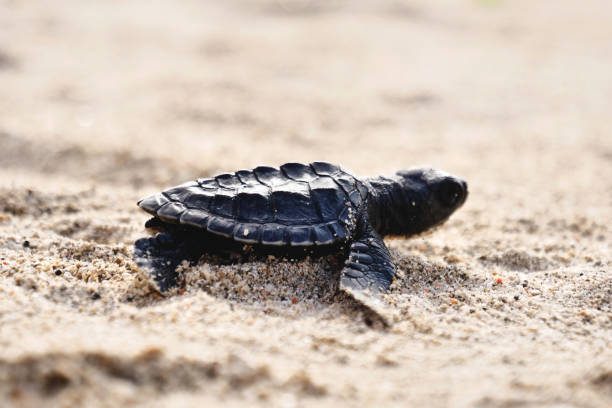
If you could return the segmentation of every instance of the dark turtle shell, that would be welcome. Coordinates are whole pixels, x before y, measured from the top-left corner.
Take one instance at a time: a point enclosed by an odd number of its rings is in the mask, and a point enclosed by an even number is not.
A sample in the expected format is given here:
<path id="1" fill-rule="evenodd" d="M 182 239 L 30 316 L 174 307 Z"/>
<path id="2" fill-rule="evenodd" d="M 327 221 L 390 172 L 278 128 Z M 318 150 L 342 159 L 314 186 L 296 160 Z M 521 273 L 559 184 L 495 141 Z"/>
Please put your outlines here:
<path id="1" fill-rule="evenodd" d="M 288 163 L 277 168 L 260 166 L 250 170 L 242 170 L 209 178 L 192 181 L 150 196 L 137 203 L 141 208 L 168 223 L 179 223 L 206 230 L 242 242 L 269 245 L 293 245 L 298 246 L 325 245 L 349 238 L 354 231 L 357 215 L 366 199 L 367 188 L 352 175 L 337 165 L 321 162 L 315 162 L 310 164 Z"/>

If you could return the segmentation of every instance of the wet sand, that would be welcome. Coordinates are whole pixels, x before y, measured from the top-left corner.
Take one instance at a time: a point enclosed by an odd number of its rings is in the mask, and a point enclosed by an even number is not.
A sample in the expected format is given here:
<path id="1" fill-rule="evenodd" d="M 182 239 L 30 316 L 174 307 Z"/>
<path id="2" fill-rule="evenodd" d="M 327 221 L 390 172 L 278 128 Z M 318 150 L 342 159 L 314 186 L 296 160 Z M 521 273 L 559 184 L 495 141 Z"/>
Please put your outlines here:
<path id="1" fill-rule="evenodd" d="M 610 274 L 612 230 L 612 137 L 609 130 L 612 107 L 612 5 L 606 1 L 515 1 L 431 2 L 263 1 L 90 3 L 67 1 L 45 2 L 0 1 L 0 339 L 0 398 L 6 406 L 247 406 L 608 407 L 612 405 L 612 279 Z M 361 176 L 384 174 L 415 165 L 429 164 L 465 178 L 471 187 L 468 201 L 441 229 L 415 239 L 387 239 L 400 273 L 387 298 L 395 318 L 389 329 L 374 325 L 363 310 L 336 292 L 340 266 L 329 258 L 298 260 L 268 259 L 226 266 L 207 262 L 180 268 L 181 286 L 164 296 L 132 259 L 133 241 L 147 235 L 143 225 L 148 216 L 134 204 L 143 196 L 191 179 L 263 164 L 318 160 L 337 162 Z"/>

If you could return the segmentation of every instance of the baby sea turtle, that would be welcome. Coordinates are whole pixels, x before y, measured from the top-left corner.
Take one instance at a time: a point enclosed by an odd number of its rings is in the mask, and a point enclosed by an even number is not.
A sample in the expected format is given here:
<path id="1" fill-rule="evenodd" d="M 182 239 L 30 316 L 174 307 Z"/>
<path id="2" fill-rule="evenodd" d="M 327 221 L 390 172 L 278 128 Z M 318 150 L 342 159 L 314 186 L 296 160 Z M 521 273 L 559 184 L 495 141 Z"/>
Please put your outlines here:
<path id="1" fill-rule="evenodd" d="M 221 246 L 236 243 L 250 244 L 264 251 L 279 247 L 309 248 L 313 253 L 340 246 L 348 249 L 348 255 L 341 273 L 340 288 L 356 297 L 385 292 L 390 286 L 395 275 L 395 264 L 381 237 L 392 235 L 408 236 L 420 233 L 442 223 L 465 202 L 468 194 L 466 182 L 445 172 L 429 168 L 418 168 L 397 172 L 394 176 L 359 179 L 338 165 L 322 162 L 315 162 L 308 164 L 288 163 L 276 168 L 263 166 L 191 181 L 145 198 L 137 203 L 141 208 L 154 216 L 146 225 L 170 232 L 157 237 L 139 240 L 136 244 L 136 254 L 140 264 L 154 269 L 173 268 L 183 259 L 197 260 L 199 254 L 193 241 L 203 239 L 204 233 L 221 237 Z"/>

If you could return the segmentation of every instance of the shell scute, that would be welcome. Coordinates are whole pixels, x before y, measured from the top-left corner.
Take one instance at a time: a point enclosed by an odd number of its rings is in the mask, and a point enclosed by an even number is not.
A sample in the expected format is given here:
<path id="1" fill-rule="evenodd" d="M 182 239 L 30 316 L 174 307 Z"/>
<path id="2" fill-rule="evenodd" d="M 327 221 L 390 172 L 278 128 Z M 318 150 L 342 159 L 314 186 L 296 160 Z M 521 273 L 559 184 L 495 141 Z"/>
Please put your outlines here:
<path id="1" fill-rule="evenodd" d="M 210 217 L 207 224 L 207 230 L 218 235 L 224 236 L 229 238 L 233 236 L 233 232 L 235 227 L 235 223 L 231 222 L 231 221 L 224 218 L 218 217 Z"/>
<path id="2" fill-rule="evenodd" d="M 266 166 L 260 166 L 253 169 L 253 173 L 255 176 L 261 183 L 271 187 L 280 185 L 285 184 L 288 180 L 277 168 Z"/>
<path id="3" fill-rule="evenodd" d="M 212 178 L 201 178 L 203 179 L 198 179 L 196 180 L 197 182 L 202 188 L 207 189 L 216 189 L 220 186 L 219 185 L 216 179 Z"/>
<path id="4" fill-rule="evenodd" d="M 363 200 L 359 191 L 357 183 L 355 179 L 345 174 L 334 176 L 334 179 L 341 187 L 348 196 L 350 201 L 354 206 L 358 207 Z"/>
<path id="5" fill-rule="evenodd" d="M 169 202 L 164 204 L 161 208 L 157 210 L 157 216 L 161 219 L 166 222 L 174 223 L 178 223 L 179 219 L 181 215 L 187 208 L 181 203 L 175 202 Z"/>
<path id="6" fill-rule="evenodd" d="M 215 196 L 214 191 L 194 188 L 190 193 L 183 201 L 185 205 L 189 208 L 197 209 L 202 210 L 208 210 L 212 201 Z"/>
<path id="7" fill-rule="evenodd" d="M 201 210 L 195 209 L 188 209 L 182 213 L 180 217 L 180 223 L 183 224 L 205 229 L 208 223 L 209 215 L 207 212 Z"/>
<path id="8" fill-rule="evenodd" d="M 313 234 L 312 227 L 308 226 L 302 227 L 292 227 L 288 228 L 289 235 L 290 245 L 295 246 L 307 246 L 315 244 L 312 237 Z"/>
<path id="9" fill-rule="evenodd" d="M 314 179 L 318 177 L 311 167 L 300 163 L 287 163 L 279 167 L 281 171 L 289 178 L 296 181 L 303 181 L 307 182 Z"/>
<path id="10" fill-rule="evenodd" d="M 353 178 L 349 177 L 346 175 L 340 175 L 333 177 L 333 178 L 347 194 L 351 192 L 352 190 L 356 189 L 355 181 Z"/>
<path id="11" fill-rule="evenodd" d="M 163 193 L 167 196 L 173 201 L 179 201 L 177 202 L 187 203 L 192 195 L 196 194 L 196 195 L 203 191 L 203 190 L 196 182 L 195 185 L 183 186 L 185 185 L 175 187 L 167 190 Z"/>
<path id="12" fill-rule="evenodd" d="M 329 224 L 329 227 L 335 239 L 337 239 L 341 240 L 346 238 L 347 236 L 347 231 L 345 227 L 341 226 L 338 222 L 334 222 Z"/>
<path id="13" fill-rule="evenodd" d="M 244 193 L 247 194 L 256 194 L 267 198 L 271 190 L 271 188 L 267 186 L 261 184 L 257 184 L 255 185 L 244 185 L 242 186 L 237 190 L 238 194 Z"/>
<path id="14" fill-rule="evenodd" d="M 324 162 L 312 162 L 310 165 L 316 174 L 323 176 L 331 176 L 341 172 L 341 168 L 338 166 L 330 163 Z"/>
<path id="15" fill-rule="evenodd" d="M 278 222 L 292 224 L 307 224 L 319 219 L 316 208 L 311 201 L 307 184 L 294 182 L 275 188 L 271 195 L 272 205 L 275 212 L 275 218 Z"/>
<path id="16" fill-rule="evenodd" d="M 318 225 L 313 227 L 314 236 L 314 240 L 315 244 L 320 245 L 325 245 L 330 244 L 334 242 L 334 237 L 331 231 L 327 225 Z"/>
<path id="17" fill-rule="evenodd" d="M 156 215 L 157 210 L 158 210 L 164 205 L 170 201 L 167 197 L 160 193 L 156 193 L 158 194 L 151 195 L 145 198 L 138 202 L 138 206 L 144 210 L 151 214 Z"/>
<path id="18" fill-rule="evenodd" d="M 220 190 L 214 196 L 210 205 L 210 210 L 212 214 L 221 216 L 232 219 L 234 215 L 234 200 L 235 196 L 233 193 Z"/>
<path id="19" fill-rule="evenodd" d="M 235 174 L 240 180 L 243 184 L 248 185 L 259 185 L 261 184 L 257 179 L 251 170 L 239 170 L 235 172 Z"/>
<path id="20" fill-rule="evenodd" d="M 316 202 L 320 211 L 323 221 L 328 221 L 337 220 L 338 212 L 347 205 L 348 199 L 345 192 L 329 177 L 321 177 L 310 182 L 311 196 Z"/>
<path id="21" fill-rule="evenodd" d="M 261 240 L 262 244 L 271 245 L 278 245 L 278 246 L 287 244 L 287 240 L 285 234 L 285 227 L 281 225 L 275 224 L 266 224 L 262 226 L 262 236 Z"/>
<path id="22" fill-rule="evenodd" d="M 227 174 L 222 174 L 215 177 L 216 180 L 220 187 L 224 188 L 233 189 L 238 187 L 242 185 L 242 183 L 238 177 L 234 174 L 225 173 Z"/>
<path id="23" fill-rule="evenodd" d="M 262 226 L 258 224 L 237 224 L 234 230 L 234 234 L 233 236 L 236 241 L 247 243 L 259 243 L 261 238 L 260 238 Z"/>
<path id="24" fill-rule="evenodd" d="M 239 221 L 250 221 L 263 223 L 264 222 L 270 222 L 274 220 L 273 214 L 270 208 L 270 201 L 268 197 L 268 190 L 266 189 L 263 191 L 256 189 L 246 189 L 236 194 L 236 215 Z"/>

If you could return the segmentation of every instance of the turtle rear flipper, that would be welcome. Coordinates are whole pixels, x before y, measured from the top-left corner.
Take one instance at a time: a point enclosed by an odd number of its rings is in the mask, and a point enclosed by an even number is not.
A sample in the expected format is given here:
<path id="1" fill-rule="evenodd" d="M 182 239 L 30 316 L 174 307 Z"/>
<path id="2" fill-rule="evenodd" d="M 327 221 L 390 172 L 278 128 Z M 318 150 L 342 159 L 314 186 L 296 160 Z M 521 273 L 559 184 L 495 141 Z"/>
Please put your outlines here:
<path id="1" fill-rule="evenodd" d="M 396 273 L 394 264 L 388 249 L 382 239 L 365 218 L 360 224 L 358 234 L 352 244 L 348 258 L 341 273 L 340 284 L 340 289 L 378 315 L 386 326 L 393 321 L 393 312 L 381 295 L 387 291 L 391 284 Z"/>
<path id="2" fill-rule="evenodd" d="M 158 233 L 155 237 L 141 238 L 135 242 L 134 251 L 134 258 L 138 266 L 144 269 L 152 276 L 159 287 L 160 292 L 164 292 L 177 285 L 177 278 L 176 267 L 184 260 L 193 263 L 197 262 L 202 254 L 202 250 L 200 246 L 196 245 L 189 235 L 181 231 L 169 231 Z"/>

